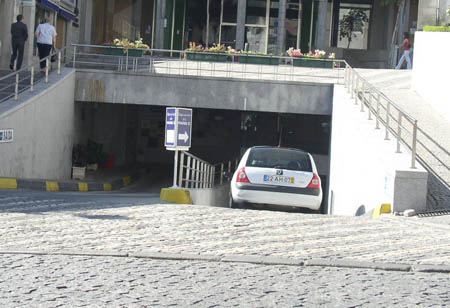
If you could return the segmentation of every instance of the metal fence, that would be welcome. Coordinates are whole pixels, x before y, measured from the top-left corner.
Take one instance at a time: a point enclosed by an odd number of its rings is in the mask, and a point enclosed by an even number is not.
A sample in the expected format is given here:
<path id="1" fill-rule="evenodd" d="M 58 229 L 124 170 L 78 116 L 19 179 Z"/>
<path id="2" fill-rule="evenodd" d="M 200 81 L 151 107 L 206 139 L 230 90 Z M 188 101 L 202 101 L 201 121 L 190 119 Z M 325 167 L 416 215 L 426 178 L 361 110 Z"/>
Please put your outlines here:
<path id="1" fill-rule="evenodd" d="M 122 47 L 95 45 L 74 44 L 72 66 L 77 68 L 98 69 L 141 74 L 159 74 L 189 76 L 196 76 L 220 78 L 233 78 L 259 80 L 292 81 L 334 83 L 343 84 L 344 80 L 343 74 L 346 64 L 344 60 L 330 59 L 316 59 L 310 58 L 306 60 L 311 67 L 296 67 L 297 58 L 289 57 L 282 57 L 267 55 L 239 54 L 195 52 L 175 50 L 153 49 L 126 49 Z"/>
<path id="2" fill-rule="evenodd" d="M 61 68 L 66 60 L 67 52 L 70 47 L 65 47 L 65 48 L 50 53 L 50 55 L 23 68 L 0 78 L 0 94 L 1 92 L 0 102 L 13 98 L 18 101 L 19 94 L 28 90 L 32 93 L 34 90 L 34 85 L 38 82 L 43 81 L 48 84 L 48 78 L 50 73 L 55 72 L 59 75 L 61 72 Z M 56 63 L 56 71 L 53 71 L 51 61 L 52 57 L 56 57 L 55 61 Z M 39 68 L 41 62 L 45 62 L 45 68 L 40 72 L 36 72 Z"/>
<path id="3" fill-rule="evenodd" d="M 216 184 L 223 185 L 227 180 L 226 174 L 227 175 L 234 171 L 238 163 L 238 159 L 232 161 L 228 161 L 223 163 L 213 164 L 207 162 L 186 151 L 180 151 L 178 160 L 178 187 L 191 188 L 213 188 Z"/>
<path id="4" fill-rule="evenodd" d="M 415 170 L 417 159 L 423 165 L 426 170 L 438 178 L 443 185 L 450 189 L 450 152 L 432 138 L 419 127 L 417 120 L 402 109 L 383 93 L 368 82 L 354 69 L 348 66 L 345 75 L 345 86 L 350 94 L 355 103 L 360 105 L 360 112 L 367 112 L 368 120 L 375 120 L 375 129 L 381 129 L 380 125 L 384 126 L 384 139 L 389 140 L 393 137 L 396 141 L 396 153 L 400 153 L 402 150 L 401 144 L 411 153 L 411 160 L 410 167 Z"/>

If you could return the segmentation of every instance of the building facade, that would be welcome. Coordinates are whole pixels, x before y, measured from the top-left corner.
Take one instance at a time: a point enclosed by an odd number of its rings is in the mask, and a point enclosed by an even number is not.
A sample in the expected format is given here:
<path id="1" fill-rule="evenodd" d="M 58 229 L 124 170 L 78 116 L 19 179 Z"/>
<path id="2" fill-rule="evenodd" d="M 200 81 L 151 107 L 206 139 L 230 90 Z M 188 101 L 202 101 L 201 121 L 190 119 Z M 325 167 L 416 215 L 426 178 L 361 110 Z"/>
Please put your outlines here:
<path id="1" fill-rule="evenodd" d="M 11 51 L 11 42 L 10 27 L 12 23 L 16 21 L 16 16 L 21 13 L 24 17 L 24 23 L 28 26 L 29 38 L 26 44 L 24 56 L 24 64 L 26 65 L 32 61 L 37 59 L 37 52 L 36 41 L 34 37 L 34 32 L 38 25 L 44 18 L 54 25 L 58 34 L 56 40 L 56 48 L 61 48 L 79 40 L 79 5 L 85 0 L 0 0 L 0 46 L 0 67 L 5 68 L 9 66 Z"/>
<path id="2" fill-rule="evenodd" d="M 142 38 L 144 42 L 154 48 L 180 50 L 187 48 L 190 41 L 208 47 L 218 43 L 235 48 L 270 54 L 280 54 L 290 47 L 300 48 L 304 53 L 318 48 L 335 52 L 342 58 L 348 58 L 356 65 L 372 67 L 386 67 L 388 55 L 397 16 L 397 6 L 393 4 L 383 4 L 379 1 L 371 0 L 199 0 L 195 1 L 181 0 L 99 0 L 86 3 L 86 15 L 92 14 L 90 26 L 86 28 L 86 42 L 93 44 L 109 44 L 115 39 L 127 38 L 131 40 Z M 341 35 L 342 29 L 341 21 L 353 11 L 361 11 L 368 18 L 364 21 L 357 21 L 351 35 L 351 42 L 345 37 Z M 407 0 L 407 8 L 411 13 L 404 28 L 408 29 L 417 23 L 417 1 Z"/>

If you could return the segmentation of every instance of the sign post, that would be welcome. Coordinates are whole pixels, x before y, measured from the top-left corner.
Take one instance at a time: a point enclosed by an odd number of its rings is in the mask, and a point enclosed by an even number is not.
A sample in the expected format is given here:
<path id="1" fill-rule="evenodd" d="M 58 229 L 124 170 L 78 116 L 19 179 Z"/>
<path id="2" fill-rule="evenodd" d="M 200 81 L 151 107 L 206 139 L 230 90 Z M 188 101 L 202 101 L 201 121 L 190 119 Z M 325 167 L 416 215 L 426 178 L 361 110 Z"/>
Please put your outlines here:
<path id="1" fill-rule="evenodd" d="M 176 181 L 177 177 L 178 157 L 178 150 L 187 151 L 191 146 L 192 124 L 192 109 L 183 108 L 168 107 L 166 110 L 165 142 L 166 150 L 174 151 L 174 175 L 173 184 L 172 188 L 177 188 Z"/>

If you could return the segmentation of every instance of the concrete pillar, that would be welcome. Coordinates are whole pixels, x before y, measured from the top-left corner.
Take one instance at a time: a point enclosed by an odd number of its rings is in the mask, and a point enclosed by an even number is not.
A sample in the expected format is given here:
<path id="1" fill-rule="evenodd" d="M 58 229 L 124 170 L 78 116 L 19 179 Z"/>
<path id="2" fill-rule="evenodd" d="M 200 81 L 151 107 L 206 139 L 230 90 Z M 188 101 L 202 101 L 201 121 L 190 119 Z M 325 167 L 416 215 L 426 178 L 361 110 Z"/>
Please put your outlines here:
<path id="1" fill-rule="evenodd" d="M 316 0 L 317 3 L 318 1 L 318 15 L 316 35 L 316 42 L 317 48 L 323 50 L 328 47 L 329 47 L 327 43 L 327 37 L 328 11 L 328 0 Z"/>
<path id="2" fill-rule="evenodd" d="M 33 61 L 33 47 L 34 49 L 33 42 L 34 31 L 35 19 L 35 14 L 36 10 L 35 3 L 28 4 L 28 5 L 24 3 L 23 7 L 22 8 L 22 13 L 24 17 L 24 22 L 27 26 L 28 30 L 28 37 L 29 35 L 27 42 L 25 43 L 24 58 L 22 68 L 27 66 L 31 64 Z"/>
<path id="3" fill-rule="evenodd" d="M 79 2 L 80 6 L 79 22 L 80 28 L 80 43 L 83 44 L 92 44 L 92 26 L 93 2 L 88 0 L 83 0 Z"/>
<path id="4" fill-rule="evenodd" d="M 238 0 L 237 18 L 236 35 L 236 49 L 244 49 L 245 29 L 246 12 L 247 0 Z"/>
<path id="5" fill-rule="evenodd" d="M 437 23 L 436 13 L 438 1 L 419 1 L 418 14 L 418 19 L 417 30 L 422 31 L 424 26 L 427 25 L 436 25 Z"/>
<path id="6" fill-rule="evenodd" d="M 0 59 L 0 68 L 9 69 L 9 65 L 11 54 L 11 36 L 10 32 L 11 24 L 16 21 L 15 16 L 19 13 L 18 6 L 15 0 L 5 0 L 1 2 L 0 13 L 0 38 L 1 42 Z"/>
<path id="7" fill-rule="evenodd" d="M 164 45 L 164 33 L 166 14 L 166 0 L 157 0 L 156 11 L 155 32 L 155 41 L 154 39 L 155 48 L 159 49 L 163 49 Z"/>
<path id="8" fill-rule="evenodd" d="M 280 55 L 286 50 L 285 45 L 285 37 L 286 31 L 285 27 L 286 13 L 286 0 L 279 0 L 278 22 L 278 26 L 277 31 L 278 35 L 277 40 L 277 55 Z"/>

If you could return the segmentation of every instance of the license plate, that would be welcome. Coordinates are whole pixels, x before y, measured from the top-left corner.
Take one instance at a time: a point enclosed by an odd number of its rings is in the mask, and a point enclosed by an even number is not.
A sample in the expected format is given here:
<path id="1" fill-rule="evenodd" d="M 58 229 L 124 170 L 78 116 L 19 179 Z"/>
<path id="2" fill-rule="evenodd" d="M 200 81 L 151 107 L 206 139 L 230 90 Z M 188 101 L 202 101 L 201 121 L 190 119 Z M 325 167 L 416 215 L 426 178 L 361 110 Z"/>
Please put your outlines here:
<path id="1" fill-rule="evenodd" d="M 278 175 L 264 175 L 264 182 L 279 183 L 294 184 L 294 177 L 290 177 Z"/>

